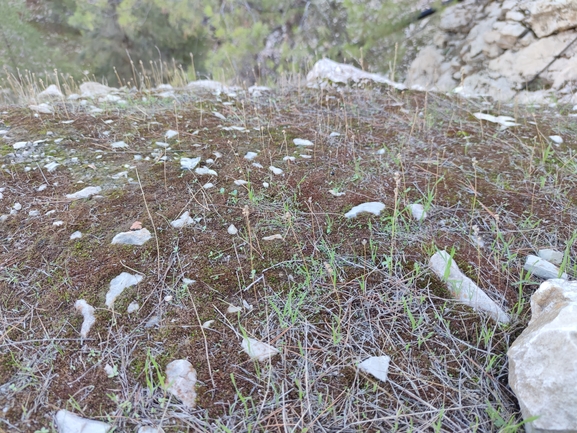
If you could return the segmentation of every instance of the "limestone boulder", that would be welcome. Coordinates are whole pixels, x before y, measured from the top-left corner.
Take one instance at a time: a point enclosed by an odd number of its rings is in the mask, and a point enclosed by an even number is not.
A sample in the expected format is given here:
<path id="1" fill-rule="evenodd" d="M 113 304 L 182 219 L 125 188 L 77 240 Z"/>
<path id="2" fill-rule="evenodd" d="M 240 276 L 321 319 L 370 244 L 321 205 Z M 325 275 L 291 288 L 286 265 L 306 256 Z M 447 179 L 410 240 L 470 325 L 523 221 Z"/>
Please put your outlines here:
<path id="1" fill-rule="evenodd" d="M 528 326 L 515 341 L 507 353 L 509 360 L 509 383 L 518 399 L 524 420 L 533 417 L 539 417 L 526 425 L 526 431 L 540 433 L 568 433 L 577 431 L 577 344 L 577 282 L 570 282 L 560 279 L 552 279 L 543 283 L 531 298 L 531 310 L 532 316 Z"/>
<path id="2" fill-rule="evenodd" d="M 526 11 L 528 15 L 526 21 L 538 38 L 540 38 L 577 27 L 577 0 L 526 0 L 520 4 L 519 9 Z"/>

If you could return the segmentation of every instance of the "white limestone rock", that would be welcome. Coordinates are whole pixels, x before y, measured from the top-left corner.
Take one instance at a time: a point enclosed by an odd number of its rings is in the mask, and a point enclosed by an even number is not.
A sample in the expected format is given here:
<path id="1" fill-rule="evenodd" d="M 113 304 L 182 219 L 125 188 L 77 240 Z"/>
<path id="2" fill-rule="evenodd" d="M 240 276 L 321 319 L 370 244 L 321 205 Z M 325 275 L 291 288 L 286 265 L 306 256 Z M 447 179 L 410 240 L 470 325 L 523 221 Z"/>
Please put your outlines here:
<path id="1" fill-rule="evenodd" d="M 457 265 L 449 254 L 444 250 L 436 253 L 430 258 L 429 265 L 431 269 L 447 286 L 449 291 L 458 302 L 469 306 L 476 311 L 486 311 L 496 322 L 507 323 L 510 321 L 509 316 L 480 288 L 469 278 L 462 273 Z"/>
<path id="2" fill-rule="evenodd" d="M 260 362 L 266 361 L 266 360 L 279 353 L 278 349 L 266 343 L 261 342 L 252 338 L 244 337 L 241 345 L 243 349 L 252 359 L 256 359 Z"/>
<path id="3" fill-rule="evenodd" d="M 188 158 L 182 157 L 180 160 L 181 168 L 184 169 L 192 170 L 200 163 L 201 159 L 201 157 L 192 158 Z"/>
<path id="4" fill-rule="evenodd" d="M 502 129 L 513 126 L 518 126 L 518 124 L 514 122 L 515 119 L 509 116 L 495 116 L 484 113 L 478 113 L 472 114 L 478 119 L 488 121 L 492 123 L 496 123 L 501 125 Z"/>
<path id="5" fill-rule="evenodd" d="M 244 159 L 251 161 L 255 159 L 258 155 L 258 153 L 249 151 L 245 154 Z"/>
<path id="6" fill-rule="evenodd" d="M 369 213 L 373 214 L 377 216 L 385 209 L 385 205 L 380 202 L 367 202 L 353 207 L 349 212 L 345 213 L 345 217 L 349 219 L 354 218 L 363 213 Z"/>
<path id="7" fill-rule="evenodd" d="M 54 108 L 48 104 L 44 103 L 40 103 L 42 104 L 34 105 L 29 105 L 29 109 L 38 113 L 47 114 L 53 114 L 54 112 Z"/>
<path id="8" fill-rule="evenodd" d="M 119 275 L 110 281 L 110 288 L 106 295 L 106 301 L 105 303 L 108 308 L 112 308 L 114 304 L 116 298 L 127 288 L 137 284 L 142 281 L 143 277 L 142 275 L 135 275 L 125 272 L 123 272 Z"/>
<path id="9" fill-rule="evenodd" d="M 297 138 L 295 138 L 294 140 L 293 138 L 293 143 L 297 146 L 312 146 L 315 144 L 309 140 Z"/>
<path id="10" fill-rule="evenodd" d="M 532 255 L 528 255 L 524 267 L 524 269 L 531 273 L 533 275 L 546 279 L 552 279 L 561 278 L 566 280 L 570 277 L 565 273 L 560 274 L 560 269 L 556 266 L 543 258 L 536 256 Z"/>
<path id="11" fill-rule="evenodd" d="M 387 380 L 390 361 L 390 356 L 375 356 L 367 359 L 359 364 L 358 368 L 366 373 L 370 374 L 381 381 L 386 382 Z"/>
<path id="12" fill-rule="evenodd" d="M 208 168 L 209 167 L 203 166 L 205 167 L 198 167 L 195 169 L 195 173 L 198 175 L 207 175 L 216 176 L 218 175 L 216 171 L 213 170 Z"/>
<path id="13" fill-rule="evenodd" d="M 109 424 L 102 422 L 83 418 L 67 410 L 61 409 L 56 414 L 55 419 L 55 423 L 59 433 L 106 433 L 112 428 Z"/>
<path id="14" fill-rule="evenodd" d="M 100 83 L 94 82 L 85 82 L 80 85 L 81 96 L 85 98 L 89 98 L 102 97 L 107 95 L 117 90 L 117 89 L 109 87 Z"/>
<path id="15" fill-rule="evenodd" d="M 400 83 L 396 83 L 381 75 L 367 72 L 350 65 L 338 63 L 334 61 L 325 58 L 317 61 L 310 72 L 308 73 L 306 78 L 308 86 L 317 88 L 326 86 L 328 84 L 347 84 L 350 82 L 357 84 L 363 81 L 367 81 L 381 84 L 385 84 L 399 90 L 405 90 L 406 86 Z"/>
<path id="16" fill-rule="evenodd" d="M 269 169 L 274 175 L 281 175 L 283 172 L 283 170 L 274 166 L 270 166 Z"/>
<path id="17" fill-rule="evenodd" d="M 526 21 L 538 38 L 540 38 L 577 27 L 577 3 L 573 0 L 526 0 L 520 4 L 519 9 L 525 10 L 529 15 Z"/>
<path id="18" fill-rule="evenodd" d="M 551 135 L 553 136 L 549 136 L 550 140 L 557 145 L 559 145 L 563 143 L 564 141 L 562 137 L 558 135 Z"/>
<path id="19" fill-rule="evenodd" d="M 57 86 L 53 84 L 51 84 L 43 91 L 38 94 L 37 97 L 40 100 L 58 99 L 62 99 L 64 96 Z"/>
<path id="20" fill-rule="evenodd" d="M 238 233 L 238 229 L 236 228 L 234 224 L 229 224 L 231 225 L 227 228 L 227 232 L 231 235 L 236 235 Z"/>
<path id="21" fill-rule="evenodd" d="M 195 387 L 197 380 L 197 374 L 191 363 L 186 360 L 181 359 L 170 362 L 166 367 L 166 377 L 167 391 L 169 392 L 179 399 L 186 406 L 190 408 L 194 408 L 196 403 L 196 396 Z"/>
<path id="22" fill-rule="evenodd" d="M 179 134 L 178 131 L 172 130 L 167 130 L 165 134 L 165 139 L 169 140 L 175 137 L 178 137 Z"/>
<path id="23" fill-rule="evenodd" d="M 136 245 L 140 246 L 152 238 L 151 233 L 145 228 L 141 228 L 143 229 L 119 233 L 115 235 L 111 243 L 112 244 Z"/>
<path id="24" fill-rule="evenodd" d="M 539 250 L 537 255 L 541 258 L 553 264 L 558 266 L 562 263 L 564 255 L 563 253 L 552 249 L 543 249 Z"/>
<path id="25" fill-rule="evenodd" d="M 529 422 L 526 426 L 526 431 L 537 433 L 570 433 L 577 431 L 577 349 L 577 282 L 569 282 L 559 279 L 553 279 L 542 283 L 538 290 L 531 296 L 531 308 L 532 316 L 528 326 L 514 342 L 507 353 L 509 360 L 509 384 L 517 397 L 524 420 L 537 415 L 537 420 Z"/>
<path id="26" fill-rule="evenodd" d="M 424 220 L 427 216 L 427 214 L 424 209 L 424 205 L 417 203 L 415 203 L 408 206 L 412 216 L 415 220 L 420 221 Z"/>
<path id="27" fill-rule="evenodd" d="M 195 222 L 193 218 L 190 217 L 190 215 L 189 211 L 186 211 L 177 219 L 171 222 L 171 226 L 177 229 L 180 229 L 184 227 L 192 224 Z"/>
<path id="28" fill-rule="evenodd" d="M 87 338 L 87 336 L 96 319 L 95 318 L 94 313 L 95 309 L 87 303 L 84 299 L 80 299 L 75 302 L 75 308 L 83 317 L 83 322 L 81 328 L 80 334 L 82 338 Z"/>
<path id="29" fill-rule="evenodd" d="M 110 145 L 112 148 L 117 149 L 128 148 L 128 145 L 123 141 L 118 141 L 116 142 L 110 144 L 112 145 Z"/>
<path id="30" fill-rule="evenodd" d="M 66 195 L 66 198 L 73 200 L 83 199 L 85 198 L 89 198 L 94 195 L 99 193 L 103 190 L 102 189 L 99 185 L 95 187 L 87 187 L 75 193 L 69 194 Z"/>

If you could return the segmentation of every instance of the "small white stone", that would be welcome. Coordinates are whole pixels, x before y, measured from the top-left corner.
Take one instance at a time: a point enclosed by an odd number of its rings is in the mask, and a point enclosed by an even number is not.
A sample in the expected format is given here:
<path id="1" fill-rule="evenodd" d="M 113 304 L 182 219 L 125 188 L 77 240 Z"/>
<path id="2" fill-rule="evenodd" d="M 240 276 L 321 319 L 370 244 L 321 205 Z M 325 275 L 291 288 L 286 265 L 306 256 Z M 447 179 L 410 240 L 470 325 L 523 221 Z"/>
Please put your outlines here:
<path id="1" fill-rule="evenodd" d="M 249 183 L 245 180 L 235 180 L 234 183 L 235 185 L 240 186 L 248 184 Z"/>
<path id="2" fill-rule="evenodd" d="M 293 138 L 293 143 L 297 146 L 311 146 L 315 145 L 310 141 L 305 139 L 295 138 L 294 140 Z"/>
<path id="3" fill-rule="evenodd" d="M 117 148 L 126 148 L 129 146 L 123 141 L 118 141 L 110 144 L 111 147 L 116 149 Z"/>
<path id="4" fill-rule="evenodd" d="M 566 280 L 570 279 L 566 273 L 562 273 L 559 277 L 560 270 L 558 267 L 543 258 L 532 255 L 528 255 L 525 262 L 524 269 L 532 274 L 545 279 L 552 279 L 561 278 Z"/>
<path id="5" fill-rule="evenodd" d="M 82 238 L 82 233 L 79 231 L 75 231 L 75 232 L 71 234 L 70 239 L 71 240 L 79 239 Z"/>
<path id="6" fill-rule="evenodd" d="M 564 253 L 550 249 L 542 249 L 538 251 L 538 256 L 543 259 L 552 263 L 555 265 L 561 265 L 564 257 Z"/>
<path id="7" fill-rule="evenodd" d="M 87 187 L 75 193 L 66 195 L 66 198 L 74 200 L 89 198 L 94 195 L 99 193 L 103 190 L 102 189 L 99 185 L 95 187 Z"/>
<path id="8" fill-rule="evenodd" d="M 146 228 L 143 228 L 139 230 L 118 233 L 113 239 L 111 243 L 113 244 L 136 245 L 142 245 L 146 242 L 151 239 L 152 235 Z"/>
<path id="9" fill-rule="evenodd" d="M 283 156 L 283 161 L 291 161 L 291 162 L 296 160 L 297 159 L 293 156 L 285 156 L 284 158 Z"/>
<path id="10" fill-rule="evenodd" d="M 103 422 L 82 418 L 75 414 L 66 410 L 62 409 L 56 413 L 55 419 L 55 423 L 59 433 L 108 433 L 112 426 Z"/>
<path id="11" fill-rule="evenodd" d="M 40 192 L 44 191 L 47 187 L 47 185 L 45 184 L 43 184 L 41 185 L 37 188 L 38 193 L 39 192 Z"/>
<path id="12" fill-rule="evenodd" d="M 264 167 L 263 168 L 262 164 L 254 162 L 253 164 L 252 162 L 252 166 L 257 167 L 255 168 L 263 169 Z"/>
<path id="13" fill-rule="evenodd" d="M 206 161 L 206 165 L 210 165 L 214 164 L 215 161 L 211 158 L 208 158 Z"/>
<path id="14" fill-rule="evenodd" d="M 549 136 L 549 138 L 557 145 L 559 145 L 563 143 L 563 139 L 562 137 L 557 135 Z"/>
<path id="15" fill-rule="evenodd" d="M 213 115 L 218 118 L 222 120 L 226 120 L 226 117 L 220 113 L 216 111 L 215 111 L 211 113 L 213 114 Z"/>
<path id="16" fill-rule="evenodd" d="M 278 349 L 266 343 L 261 342 L 252 338 L 244 337 L 241 345 L 243 349 L 252 359 L 256 359 L 261 362 L 266 360 L 279 353 Z"/>
<path id="17" fill-rule="evenodd" d="M 14 142 L 13 147 L 16 151 L 17 150 L 24 148 L 30 143 L 28 142 L 23 141 L 15 143 Z"/>
<path id="18" fill-rule="evenodd" d="M 269 170 L 274 173 L 272 174 L 279 175 L 283 173 L 283 170 L 279 168 L 272 166 L 271 167 L 270 165 Z"/>
<path id="19" fill-rule="evenodd" d="M 190 215 L 189 211 L 185 211 L 177 220 L 172 221 L 171 224 L 174 228 L 179 229 L 183 228 L 185 226 L 193 224 L 194 222 L 193 218 L 190 217 Z"/>
<path id="20" fill-rule="evenodd" d="M 358 366 L 360 370 L 370 374 L 381 381 L 386 382 L 388 377 L 388 372 L 390 361 L 390 357 L 386 356 L 380 356 L 378 357 L 371 357 L 360 363 Z"/>
<path id="21" fill-rule="evenodd" d="M 197 374 L 191 363 L 186 360 L 176 360 L 169 363 L 166 367 L 166 377 L 167 391 L 175 396 L 182 401 L 184 405 L 192 409 L 195 405 L 196 396 L 195 387 L 197 379 Z"/>
<path id="22" fill-rule="evenodd" d="M 214 155 L 216 159 L 218 159 L 223 157 L 223 154 L 221 152 L 215 151 L 214 150 L 213 155 Z"/>
<path id="23" fill-rule="evenodd" d="M 209 182 L 209 183 L 204 184 L 203 187 L 205 189 L 209 189 L 214 187 L 215 186 L 214 184 Z"/>
<path id="24" fill-rule="evenodd" d="M 310 155 L 300 155 L 301 158 L 306 159 L 310 159 L 313 157 Z"/>
<path id="25" fill-rule="evenodd" d="M 169 147 L 169 143 L 157 141 L 155 144 L 160 147 L 164 148 L 168 148 Z"/>
<path id="26" fill-rule="evenodd" d="M 345 215 L 346 218 L 352 218 L 356 217 L 360 214 L 365 213 L 371 213 L 378 216 L 385 209 L 385 205 L 380 202 L 367 202 L 354 207 L 348 212 Z"/>
<path id="27" fill-rule="evenodd" d="M 198 175 L 211 175 L 216 176 L 218 175 L 217 172 L 207 167 L 199 167 L 195 169 L 195 173 Z"/>
<path id="28" fill-rule="evenodd" d="M 29 216 L 34 217 L 38 216 L 40 215 L 40 211 L 36 210 L 33 210 L 29 211 Z"/>
<path id="29" fill-rule="evenodd" d="M 96 319 L 95 318 L 94 313 L 95 309 L 91 306 L 84 300 L 80 299 L 75 302 L 75 308 L 83 317 L 83 321 L 81 329 L 80 334 L 82 338 L 87 338 L 87 336 Z"/>
<path id="30" fill-rule="evenodd" d="M 22 209 L 22 205 L 21 204 L 17 202 L 18 203 L 16 203 L 13 205 L 13 209 L 18 211 Z"/>
<path id="31" fill-rule="evenodd" d="M 249 160 L 247 161 L 252 161 L 254 159 L 258 156 L 258 153 L 248 151 L 244 157 L 244 159 Z"/>
<path id="32" fill-rule="evenodd" d="M 234 314 L 242 311 L 242 309 L 243 308 L 232 305 L 229 305 L 226 312 L 228 313 L 226 314 Z"/>
<path id="33" fill-rule="evenodd" d="M 125 272 L 123 272 L 119 275 L 110 281 L 110 288 L 106 295 L 106 301 L 105 303 L 108 308 L 112 308 L 114 304 L 116 298 L 122 293 L 125 288 L 130 287 L 137 284 L 142 281 L 143 277 L 142 275 L 135 275 Z"/>
<path id="34" fill-rule="evenodd" d="M 165 139 L 169 140 L 174 137 L 178 136 L 180 134 L 177 131 L 173 130 L 168 130 L 165 134 Z"/>
<path id="35" fill-rule="evenodd" d="M 53 114 L 55 109 L 51 106 L 45 103 L 40 103 L 42 104 L 34 105 L 29 105 L 29 109 L 38 113 L 49 114 Z"/>
<path id="36" fill-rule="evenodd" d="M 127 313 L 132 313 L 138 311 L 139 307 L 139 306 L 138 302 L 134 301 L 133 301 L 128 305 L 127 309 Z"/>
<path id="37" fill-rule="evenodd" d="M 57 163 L 53 161 L 45 165 L 44 168 L 45 168 L 49 171 L 47 172 L 53 172 L 60 164 Z"/>
<path id="38" fill-rule="evenodd" d="M 341 135 L 340 133 L 336 132 L 331 132 L 329 136 L 330 137 L 337 137 Z"/>
<path id="39" fill-rule="evenodd" d="M 515 118 L 508 116 L 494 116 L 484 113 L 472 113 L 477 119 L 499 124 L 501 125 L 502 129 L 513 126 L 518 126 L 518 124 L 514 122 Z"/>
<path id="40" fill-rule="evenodd" d="M 173 300 L 173 296 L 172 295 L 168 295 L 164 297 L 164 301 L 167 302 L 171 302 Z"/>
<path id="41" fill-rule="evenodd" d="M 184 169 L 192 170 L 200 163 L 201 159 L 201 157 L 191 158 L 184 158 L 184 157 L 180 159 L 181 168 Z"/>
<path id="42" fill-rule="evenodd" d="M 65 223 L 63 221 L 59 220 L 58 221 L 54 221 L 52 225 L 55 226 L 61 226 Z"/>
<path id="43" fill-rule="evenodd" d="M 270 184 L 267 182 L 263 182 L 263 187 L 265 188 L 269 188 Z"/>
<path id="44" fill-rule="evenodd" d="M 421 221 L 425 219 L 427 215 L 422 204 L 414 203 L 415 204 L 411 204 L 408 206 L 414 219 L 418 221 Z"/>
<path id="45" fill-rule="evenodd" d="M 238 229 L 232 224 L 228 227 L 227 232 L 231 235 L 236 235 L 238 233 Z"/>
<path id="46" fill-rule="evenodd" d="M 332 189 L 328 191 L 330 194 L 336 197 L 339 197 L 345 195 L 345 192 L 339 192 L 339 191 L 335 189 Z"/>
<path id="47" fill-rule="evenodd" d="M 216 321 L 212 320 L 209 320 L 207 321 L 202 324 L 202 328 L 209 329 L 210 329 L 213 324 Z"/>
<path id="48" fill-rule="evenodd" d="M 272 235 L 263 237 L 263 240 L 267 241 L 278 240 L 283 240 L 283 238 L 281 234 L 276 234 Z"/>

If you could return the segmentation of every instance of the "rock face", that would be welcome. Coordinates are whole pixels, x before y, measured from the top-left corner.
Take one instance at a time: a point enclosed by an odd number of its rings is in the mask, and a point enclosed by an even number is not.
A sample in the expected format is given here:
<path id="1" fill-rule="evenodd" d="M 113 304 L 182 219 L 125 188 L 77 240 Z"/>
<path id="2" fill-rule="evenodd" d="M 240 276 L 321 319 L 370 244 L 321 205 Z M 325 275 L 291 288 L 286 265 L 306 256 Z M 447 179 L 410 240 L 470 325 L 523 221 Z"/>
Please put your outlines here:
<path id="1" fill-rule="evenodd" d="M 419 90 L 452 91 L 468 96 L 487 96 L 497 100 L 504 101 L 516 98 L 520 102 L 546 102 L 556 96 L 559 102 L 577 103 L 574 87 L 577 83 L 577 43 L 572 43 L 577 37 L 577 0 L 466 0 L 444 10 L 439 26 L 439 30 L 432 44 L 423 48 L 410 67 L 405 85 Z M 528 83 L 532 85 L 530 91 L 524 89 Z"/>
<path id="2" fill-rule="evenodd" d="M 508 352 L 509 362 L 509 384 L 517 396 L 524 419 L 537 416 L 536 420 L 529 422 L 526 426 L 526 431 L 544 433 L 554 432 L 565 433 L 577 431 L 577 345 L 577 282 L 569 282 L 559 279 L 545 281 L 531 297 L 531 306 L 532 316 L 528 326 L 512 345 Z"/>

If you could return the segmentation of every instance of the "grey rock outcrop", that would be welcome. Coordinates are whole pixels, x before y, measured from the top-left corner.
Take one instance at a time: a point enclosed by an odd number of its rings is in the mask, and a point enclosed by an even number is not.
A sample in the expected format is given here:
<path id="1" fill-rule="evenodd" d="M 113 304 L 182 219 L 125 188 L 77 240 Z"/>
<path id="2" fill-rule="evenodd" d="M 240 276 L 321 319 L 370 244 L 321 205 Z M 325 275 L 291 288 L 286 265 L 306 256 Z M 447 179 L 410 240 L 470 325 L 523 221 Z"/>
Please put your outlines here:
<path id="1" fill-rule="evenodd" d="M 528 326 L 512 345 L 508 352 L 509 364 L 509 383 L 518 398 L 524 420 L 537 416 L 538 418 L 525 424 L 527 432 L 547 433 L 551 432 L 566 433 L 577 431 L 577 340 L 577 282 L 570 282 L 560 279 L 552 279 L 543 283 L 531 298 L 531 308 L 532 316 Z"/>
<path id="2" fill-rule="evenodd" d="M 577 41 L 577 4 L 577 0 L 466 0 L 456 5 L 449 7 L 444 11 L 439 24 L 439 30 L 432 43 L 421 50 L 410 66 L 405 84 L 414 89 L 445 92 L 454 91 L 465 96 L 482 96 L 504 101 L 516 98 L 520 102 L 546 102 L 555 97 L 559 102 L 576 103 L 575 88 L 577 84 Z M 535 91 L 526 90 L 527 83 L 533 85 L 528 88 Z"/>

